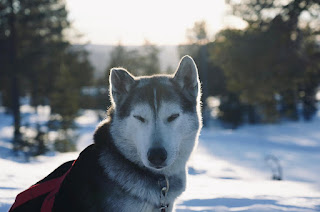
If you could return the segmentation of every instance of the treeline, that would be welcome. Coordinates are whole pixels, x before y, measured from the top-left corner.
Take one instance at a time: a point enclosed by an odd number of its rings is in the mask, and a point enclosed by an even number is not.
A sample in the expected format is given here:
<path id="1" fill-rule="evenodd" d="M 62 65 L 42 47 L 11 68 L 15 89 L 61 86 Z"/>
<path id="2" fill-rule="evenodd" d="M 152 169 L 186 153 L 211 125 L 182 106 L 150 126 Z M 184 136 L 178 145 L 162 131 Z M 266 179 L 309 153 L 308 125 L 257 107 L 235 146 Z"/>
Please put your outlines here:
<path id="1" fill-rule="evenodd" d="M 203 85 L 203 103 L 209 95 L 219 97 L 220 102 L 218 113 L 219 118 L 233 128 L 245 123 L 275 122 L 281 120 L 296 120 L 302 117 L 306 120 L 310 120 L 316 111 L 316 92 L 320 82 L 320 2 L 315 0 L 292 0 L 288 2 L 264 0 L 260 1 L 246 0 L 239 2 L 230 0 L 226 2 L 231 6 L 234 15 L 239 17 L 247 23 L 247 27 L 243 30 L 229 29 L 222 30 L 212 40 L 208 37 L 205 22 L 197 22 L 189 32 L 190 45 L 180 45 L 180 52 L 191 54 L 195 59 L 198 65 Z"/>
<path id="2" fill-rule="evenodd" d="M 0 4 L 0 91 L 2 94 L 3 103 L 10 113 L 14 115 L 15 128 L 14 135 L 14 147 L 20 149 L 27 145 L 27 140 L 21 132 L 20 124 L 21 120 L 20 115 L 20 106 L 19 97 L 29 95 L 30 97 L 32 106 L 36 107 L 40 105 L 50 105 L 52 114 L 58 114 L 61 126 L 65 131 L 72 126 L 72 122 L 78 111 L 80 104 L 81 87 L 92 83 L 93 75 L 93 69 L 88 60 L 88 54 L 82 47 L 76 46 L 72 46 L 68 37 L 80 36 L 75 34 L 67 17 L 68 13 L 64 0 L 2 0 Z M 43 132 L 37 131 L 41 134 L 36 139 L 42 138 Z"/>

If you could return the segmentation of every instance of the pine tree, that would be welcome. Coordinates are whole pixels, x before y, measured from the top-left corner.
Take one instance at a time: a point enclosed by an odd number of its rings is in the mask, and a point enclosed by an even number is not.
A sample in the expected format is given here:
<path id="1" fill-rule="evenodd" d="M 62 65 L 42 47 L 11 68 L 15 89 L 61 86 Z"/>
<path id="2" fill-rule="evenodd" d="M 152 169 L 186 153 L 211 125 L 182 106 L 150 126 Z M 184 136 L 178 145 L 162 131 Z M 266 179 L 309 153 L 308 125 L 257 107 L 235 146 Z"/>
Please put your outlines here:
<path id="1" fill-rule="evenodd" d="M 160 72 L 160 64 L 159 57 L 158 57 L 160 52 L 159 48 L 155 45 L 146 40 L 140 52 L 140 67 L 139 69 L 140 75 L 146 75 L 159 74 Z"/>
<path id="2" fill-rule="evenodd" d="M 158 56 L 160 52 L 157 46 L 154 45 L 147 41 L 146 41 L 144 45 L 140 47 L 132 49 L 128 49 L 128 47 L 124 47 L 120 43 L 115 47 L 111 53 L 111 57 L 110 62 L 107 68 L 106 73 L 107 77 L 109 74 L 109 70 L 114 67 L 123 67 L 127 69 L 135 75 L 143 75 L 160 74 L 160 62 Z"/>
<path id="3" fill-rule="evenodd" d="M 54 84 L 54 88 L 55 88 L 54 92 L 50 95 L 51 103 L 51 110 L 53 114 L 57 114 L 61 115 L 62 119 L 62 129 L 67 129 L 72 127 L 72 123 L 78 111 L 79 107 L 79 97 L 80 93 L 77 87 L 75 77 L 71 73 L 71 72 L 65 64 L 66 63 L 62 63 L 60 67 L 60 71 Z"/>
<path id="4" fill-rule="evenodd" d="M 108 66 L 106 70 L 106 75 L 108 78 L 110 69 L 114 67 L 122 67 L 127 69 L 131 72 L 137 75 L 140 64 L 139 63 L 140 56 L 139 52 L 135 49 L 127 50 L 129 49 L 120 43 L 112 50 L 111 54 L 111 58 Z"/>

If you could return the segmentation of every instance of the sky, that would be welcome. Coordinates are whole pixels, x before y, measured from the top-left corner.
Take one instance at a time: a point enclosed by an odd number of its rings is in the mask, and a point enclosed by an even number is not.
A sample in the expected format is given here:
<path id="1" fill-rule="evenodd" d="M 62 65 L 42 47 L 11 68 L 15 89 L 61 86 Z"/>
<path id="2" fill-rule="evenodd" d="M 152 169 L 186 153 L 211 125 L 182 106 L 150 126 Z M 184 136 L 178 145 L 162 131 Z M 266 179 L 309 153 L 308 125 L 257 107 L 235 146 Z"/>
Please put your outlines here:
<path id="1" fill-rule="evenodd" d="M 147 40 L 152 43 L 160 45 L 174 45 L 186 42 L 186 30 L 192 27 L 196 21 L 205 20 L 208 26 L 208 34 L 213 37 L 216 32 L 226 26 L 241 28 L 244 24 L 234 18 L 225 16 L 228 10 L 224 0 L 200 0 L 196 1 L 176 0 L 163 0 L 159 1 L 151 0 L 116 0 L 112 1 L 106 0 L 66 0 L 69 13 L 69 18 L 72 22 L 74 28 L 79 32 L 84 35 L 81 40 L 73 39 L 74 42 L 89 42 L 92 44 L 114 45 L 120 42 L 125 45 L 141 45 Z"/>

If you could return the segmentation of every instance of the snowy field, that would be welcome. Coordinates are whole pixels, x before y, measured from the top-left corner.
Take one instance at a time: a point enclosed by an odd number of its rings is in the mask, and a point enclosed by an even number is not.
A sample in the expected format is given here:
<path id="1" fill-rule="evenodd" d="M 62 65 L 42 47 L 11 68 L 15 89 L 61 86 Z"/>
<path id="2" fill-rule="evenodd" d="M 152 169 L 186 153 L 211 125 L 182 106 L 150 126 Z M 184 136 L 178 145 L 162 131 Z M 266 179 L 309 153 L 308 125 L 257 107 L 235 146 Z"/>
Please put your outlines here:
<path id="1" fill-rule="evenodd" d="M 190 162 L 188 185 L 187 191 L 178 199 L 176 207 L 177 211 L 210 211 L 225 212 L 229 211 L 254 212 L 307 212 L 320 211 L 320 111 L 312 122 L 290 122 L 274 125 L 245 126 L 235 130 L 229 130 L 217 128 L 207 129 L 202 131 L 198 147 Z M 0 212 L 7 212 L 14 200 L 16 195 L 45 176 L 63 162 L 77 158 L 78 153 L 92 142 L 92 134 L 98 121 L 97 115 L 92 111 L 83 111 L 82 115 L 76 119 L 78 127 L 79 137 L 77 145 L 79 152 L 71 153 L 52 153 L 33 159 L 28 163 L 12 154 L 10 141 L 13 132 L 12 123 L 12 118 L 0 110 Z M 282 168 L 284 180 L 280 181 L 271 180 L 271 169 L 266 160 L 270 155 L 278 158 Z M 47 117 L 45 108 L 39 111 L 40 116 L 35 114 L 33 110 L 27 107 L 23 111 L 23 117 L 33 124 L 45 121 Z"/>

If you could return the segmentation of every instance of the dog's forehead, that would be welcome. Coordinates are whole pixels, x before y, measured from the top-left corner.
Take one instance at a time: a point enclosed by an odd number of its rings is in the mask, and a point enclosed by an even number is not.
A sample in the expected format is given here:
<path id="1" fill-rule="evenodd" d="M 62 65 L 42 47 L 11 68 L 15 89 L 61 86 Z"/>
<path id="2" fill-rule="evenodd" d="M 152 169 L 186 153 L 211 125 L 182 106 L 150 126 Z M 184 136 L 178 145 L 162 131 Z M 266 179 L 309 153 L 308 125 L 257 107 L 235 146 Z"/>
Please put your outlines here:
<path id="1" fill-rule="evenodd" d="M 161 106 L 166 105 L 179 105 L 182 111 L 189 112 L 194 112 L 196 104 L 188 100 L 183 94 L 181 90 L 178 85 L 174 82 L 170 76 L 157 76 L 136 78 L 137 83 L 135 87 L 129 91 L 128 98 L 124 102 L 118 109 L 118 114 L 122 117 L 129 116 L 135 106 L 142 104 L 149 107 L 154 112 L 158 112 Z"/>
<path id="2" fill-rule="evenodd" d="M 138 80 L 138 83 L 136 87 L 133 92 L 133 93 L 138 101 L 147 102 L 151 104 L 159 103 L 165 101 L 177 101 L 178 93 L 175 86 L 174 85 L 170 80 L 170 78 L 166 77 L 152 77 L 150 78 L 142 78 Z"/>
<path id="3" fill-rule="evenodd" d="M 138 85 L 137 87 L 151 86 L 153 85 L 158 86 L 169 85 L 173 84 L 171 83 L 172 77 L 169 76 L 171 75 L 155 75 L 153 76 L 148 76 L 140 77 L 136 78 L 137 83 L 138 81 Z"/>

